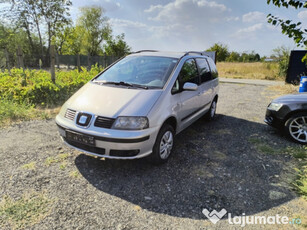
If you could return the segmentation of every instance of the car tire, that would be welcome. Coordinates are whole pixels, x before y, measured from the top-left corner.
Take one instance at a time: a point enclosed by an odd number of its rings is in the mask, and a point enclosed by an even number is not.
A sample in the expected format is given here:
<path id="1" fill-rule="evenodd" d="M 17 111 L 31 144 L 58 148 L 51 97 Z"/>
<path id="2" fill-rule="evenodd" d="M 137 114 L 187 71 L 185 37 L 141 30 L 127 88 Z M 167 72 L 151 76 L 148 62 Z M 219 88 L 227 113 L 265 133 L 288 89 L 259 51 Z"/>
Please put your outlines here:
<path id="1" fill-rule="evenodd" d="M 172 149 L 174 145 L 174 139 L 175 133 L 174 129 L 171 125 L 167 124 L 164 124 L 160 130 L 157 136 L 155 143 L 153 147 L 153 151 L 151 155 L 149 157 L 150 162 L 154 163 L 155 164 L 161 164 L 167 162 L 172 152 Z"/>
<path id="2" fill-rule="evenodd" d="M 214 119 L 216 114 L 217 103 L 217 99 L 216 98 L 212 101 L 209 111 L 206 113 L 205 118 L 205 119 L 210 121 Z"/>
<path id="3" fill-rule="evenodd" d="M 307 144 L 307 112 L 302 112 L 304 113 L 298 113 L 291 116 L 285 123 L 285 131 L 289 138 L 298 143 L 303 144 Z"/>

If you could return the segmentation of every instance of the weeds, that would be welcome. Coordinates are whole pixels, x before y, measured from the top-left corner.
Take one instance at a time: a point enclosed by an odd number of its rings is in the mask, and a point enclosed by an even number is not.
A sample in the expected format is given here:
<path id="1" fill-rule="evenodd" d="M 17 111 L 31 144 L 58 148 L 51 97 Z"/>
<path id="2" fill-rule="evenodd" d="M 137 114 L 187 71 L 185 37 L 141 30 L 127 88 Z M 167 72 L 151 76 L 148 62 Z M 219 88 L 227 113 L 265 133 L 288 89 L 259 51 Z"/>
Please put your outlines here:
<path id="1" fill-rule="evenodd" d="M 76 179 L 81 177 L 81 175 L 79 171 L 75 170 L 73 172 L 72 170 L 69 174 L 69 176 Z"/>
<path id="2" fill-rule="evenodd" d="M 31 170 L 35 170 L 36 164 L 36 162 L 31 162 L 22 166 L 23 169 Z"/>
<path id="3" fill-rule="evenodd" d="M 45 165 L 48 166 L 49 166 L 54 163 L 58 163 L 59 162 L 64 163 L 65 161 L 70 155 L 69 153 L 61 153 L 63 154 L 59 154 L 55 157 L 48 157 L 45 161 Z M 64 166 L 62 166 L 62 168 L 64 167 L 64 169 L 66 165 Z"/>
<path id="4" fill-rule="evenodd" d="M 0 226 L 4 228 L 8 227 L 12 229 L 19 229 L 29 227 L 39 222 L 49 214 L 52 201 L 47 198 L 44 193 L 32 193 L 30 194 L 25 194 L 20 198 L 16 200 L 13 199 L 9 196 L 4 196 L 0 203 Z"/>
<path id="5" fill-rule="evenodd" d="M 216 64 L 218 69 L 220 77 L 232 78 L 243 79 L 252 79 L 273 80 L 284 80 L 283 78 L 279 77 L 279 70 L 278 63 L 264 63 L 260 62 L 250 63 L 238 63 L 224 62 L 220 62 Z"/>
<path id="6" fill-rule="evenodd" d="M 301 195 L 307 200 L 307 165 L 305 165 L 300 169 L 296 169 L 297 173 L 297 177 L 293 184 L 297 192 Z"/>

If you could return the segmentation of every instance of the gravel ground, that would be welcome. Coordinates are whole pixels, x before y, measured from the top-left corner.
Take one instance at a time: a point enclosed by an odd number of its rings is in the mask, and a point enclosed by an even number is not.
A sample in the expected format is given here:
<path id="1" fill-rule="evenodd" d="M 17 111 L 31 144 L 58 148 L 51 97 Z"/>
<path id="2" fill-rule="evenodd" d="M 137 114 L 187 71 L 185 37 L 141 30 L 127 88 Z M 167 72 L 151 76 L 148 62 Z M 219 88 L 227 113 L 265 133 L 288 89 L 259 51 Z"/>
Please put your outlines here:
<path id="1" fill-rule="evenodd" d="M 225 218 L 214 225 L 201 213 L 203 208 L 220 210 L 224 208 L 233 215 L 267 215 L 306 216 L 307 206 L 305 201 L 296 196 L 289 185 L 294 175 L 295 160 L 284 154 L 265 154 L 260 152 L 255 143 L 260 141 L 276 149 L 283 149 L 289 146 L 297 146 L 263 123 L 266 107 L 274 94 L 264 86 L 230 84 L 222 83 L 220 89 L 220 95 L 216 119 L 210 123 L 201 119 L 177 136 L 174 153 L 168 163 L 161 166 L 153 166 L 144 159 L 129 161 L 101 160 L 83 154 L 65 146 L 60 140 L 54 120 L 25 122 L 0 130 L 0 197 L 8 196 L 15 200 L 28 194 L 43 193 L 49 201 L 48 212 L 38 220 L 30 222 L 29 229 L 194 229 L 227 229 L 232 227 Z M 299 226 L 251 226 L 249 228 L 269 227 L 279 229 Z M 2 220 L 0 229 L 9 229 L 13 226 Z"/>

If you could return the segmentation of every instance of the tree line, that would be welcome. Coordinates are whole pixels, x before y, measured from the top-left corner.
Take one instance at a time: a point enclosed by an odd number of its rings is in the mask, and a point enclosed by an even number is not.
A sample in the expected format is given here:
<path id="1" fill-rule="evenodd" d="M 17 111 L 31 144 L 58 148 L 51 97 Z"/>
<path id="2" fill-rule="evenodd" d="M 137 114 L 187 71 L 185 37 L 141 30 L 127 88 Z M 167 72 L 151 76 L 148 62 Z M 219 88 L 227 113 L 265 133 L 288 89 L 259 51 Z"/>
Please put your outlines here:
<path id="1" fill-rule="evenodd" d="M 19 45 L 25 55 L 39 56 L 42 61 L 47 60 L 50 54 L 50 46 L 54 45 L 56 52 L 61 55 L 88 55 L 95 56 L 99 55 L 118 56 L 122 56 L 130 52 L 131 49 L 126 42 L 124 34 L 117 35 L 113 35 L 109 20 L 105 15 L 105 10 L 100 6 L 84 7 L 80 8 L 80 15 L 74 24 L 69 12 L 72 5 L 72 0 L 2 0 L 0 4 L 1 8 L 0 14 L 2 19 L 0 23 L 0 49 L 6 49 L 12 55 L 16 55 L 16 51 Z"/>
<path id="2" fill-rule="evenodd" d="M 216 51 L 217 55 L 217 62 L 256 62 L 261 61 L 261 58 L 259 54 L 254 51 L 249 52 L 245 52 L 241 53 L 233 51 L 229 51 L 228 46 L 221 43 L 216 43 L 208 49 L 206 50 L 209 51 Z"/>

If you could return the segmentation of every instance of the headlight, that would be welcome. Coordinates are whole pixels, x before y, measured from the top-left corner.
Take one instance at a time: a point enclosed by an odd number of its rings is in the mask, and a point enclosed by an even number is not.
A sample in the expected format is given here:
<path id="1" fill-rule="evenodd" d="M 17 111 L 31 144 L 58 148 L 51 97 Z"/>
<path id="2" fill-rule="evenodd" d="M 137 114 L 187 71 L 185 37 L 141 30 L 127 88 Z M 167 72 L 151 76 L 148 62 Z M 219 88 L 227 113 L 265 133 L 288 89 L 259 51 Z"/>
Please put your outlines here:
<path id="1" fill-rule="evenodd" d="M 112 127 L 113 129 L 130 130 L 138 130 L 145 129 L 149 127 L 149 122 L 147 117 L 118 117 L 115 121 Z"/>
<path id="2" fill-rule="evenodd" d="M 284 104 L 278 103 L 271 103 L 268 108 L 269 110 L 278 111 L 283 105 Z"/>

